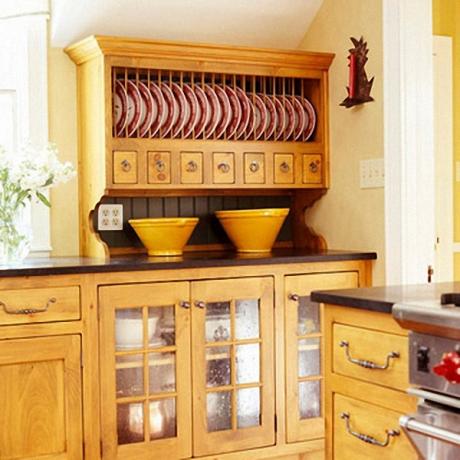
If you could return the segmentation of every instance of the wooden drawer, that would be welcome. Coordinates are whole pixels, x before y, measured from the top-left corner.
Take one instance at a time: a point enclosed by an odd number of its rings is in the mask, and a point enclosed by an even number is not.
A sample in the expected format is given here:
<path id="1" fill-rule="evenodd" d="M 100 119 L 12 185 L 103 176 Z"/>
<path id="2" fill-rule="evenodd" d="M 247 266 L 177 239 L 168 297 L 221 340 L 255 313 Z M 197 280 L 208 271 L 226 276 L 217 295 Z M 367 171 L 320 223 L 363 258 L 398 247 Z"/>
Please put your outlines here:
<path id="1" fill-rule="evenodd" d="M 244 182 L 247 184 L 265 184 L 265 157 L 264 153 L 260 153 L 246 152 L 244 155 Z"/>
<path id="2" fill-rule="evenodd" d="M 180 184 L 203 184 L 203 152 L 180 152 Z"/>
<path id="3" fill-rule="evenodd" d="M 334 460 L 365 460 L 374 459 L 397 460 L 405 460 L 418 459 L 410 442 L 399 425 L 399 418 L 402 414 L 367 403 L 343 396 L 336 393 L 334 397 L 334 429 L 333 436 Z M 348 431 L 348 430 L 371 437 L 380 442 L 385 442 L 387 438 L 387 430 L 397 430 L 399 435 L 389 437 L 388 445 L 384 447 L 372 444 L 359 439 Z M 342 414 L 346 414 L 344 419 Z"/>
<path id="4" fill-rule="evenodd" d="M 137 162 L 137 151 L 113 151 L 113 180 L 114 184 L 136 184 L 138 181 L 138 176 L 137 171 L 138 167 Z"/>
<path id="5" fill-rule="evenodd" d="M 404 391 L 409 387 L 408 376 L 408 341 L 407 337 L 335 323 L 333 327 L 333 372 L 380 385 Z M 388 367 L 384 369 L 364 367 L 369 366 L 373 363 L 380 366 L 385 365 L 388 360 Z M 398 353 L 400 357 L 387 358 L 392 352 Z M 350 361 L 359 359 L 359 363 Z"/>
<path id="6" fill-rule="evenodd" d="M 293 184 L 295 176 L 294 173 L 294 155 L 290 154 L 274 153 L 274 184 Z"/>
<path id="7" fill-rule="evenodd" d="M 303 176 L 302 180 L 304 184 L 320 184 L 322 181 L 322 168 L 321 155 L 317 154 L 304 154 L 303 157 L 303 167 L 302 165 L 303 172 Z"/>
<path id="8" fill-rule="evenodd" d="M 77 286 L 70 286 L 66 287 L 55 287 L 0 291 L 0 325 L 7 325 L 48 322 L 76 320 L 80 319 L 80 288 Z"/>
<path id="9" fill-rule="evenodd" d="M 168 151 L 148 151 L 148 183 L 153 184 L 167 184 L 171 183 L 171 153 Z"/>
<path id="10" fill-rule="evenodd" d="M 233 184 L 235 181 L 235 165 L 234 154 L 231 152 L 213 152 L 213 184 Z"/>

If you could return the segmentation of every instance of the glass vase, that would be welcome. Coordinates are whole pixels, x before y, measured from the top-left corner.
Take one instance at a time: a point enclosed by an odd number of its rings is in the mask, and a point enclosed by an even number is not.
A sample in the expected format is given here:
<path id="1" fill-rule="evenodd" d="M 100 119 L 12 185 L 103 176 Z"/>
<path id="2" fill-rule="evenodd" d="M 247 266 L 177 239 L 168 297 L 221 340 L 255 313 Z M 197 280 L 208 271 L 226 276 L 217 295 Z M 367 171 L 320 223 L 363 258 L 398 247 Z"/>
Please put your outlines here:
<path id="1" fill-rule="evenodd" d="M 5 205 L 0 208 L 0 265 L 5 265 L 14 264 L 22 262 L 29 253 L 32 234 L 30 226 L 25 221 L 23 214 L 23 208 L 15 208 Z"/>

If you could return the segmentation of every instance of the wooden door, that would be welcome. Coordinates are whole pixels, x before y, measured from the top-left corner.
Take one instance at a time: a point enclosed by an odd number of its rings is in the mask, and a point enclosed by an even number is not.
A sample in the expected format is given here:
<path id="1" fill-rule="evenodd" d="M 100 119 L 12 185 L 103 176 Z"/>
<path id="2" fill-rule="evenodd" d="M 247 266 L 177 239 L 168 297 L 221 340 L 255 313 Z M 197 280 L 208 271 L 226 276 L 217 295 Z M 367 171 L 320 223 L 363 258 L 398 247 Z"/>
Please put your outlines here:
<path id="1" fill-rule="evenodd" d="M 322 350 L 323 346 L 322 312 L 319 304 L 310 301 L 310 294 L 312 290 L 349 288 L 358 287 L 358 272 L 338 272 L 334 273 L 287 276 L 285 280 L 286 320 L 286 408 L 287 442 L 294 442 L 324 437 L 324 394 L 323 373 L 324 363 Z"/>
<path id="2" fill-rule="evenodd" d="M 194 456 L 198 456 L 249 449 L 274 444 L 274 397 L 273 287 L 273 279 L 268 277 L 192 282 L 192 340 Z"/>
<path id="3" fill-rule="evenodd" d="M 33 338 L 15 340 L 0 340 L 0 459 L 42 459 L 77 460 L 83 458 L 82 439 L 81 376 L 80 345 L 80 337 L 76 335 Z"/>
<path id="4" fill-rule="evenodd" d="M 100 287 L 101 382 L 103 453 L 103 459 L 151 459 L 154 453 L 158 458 L 186 458 L 191 456 L 191 402 L 189 285 L 186 281 L 134 285 Z"/>

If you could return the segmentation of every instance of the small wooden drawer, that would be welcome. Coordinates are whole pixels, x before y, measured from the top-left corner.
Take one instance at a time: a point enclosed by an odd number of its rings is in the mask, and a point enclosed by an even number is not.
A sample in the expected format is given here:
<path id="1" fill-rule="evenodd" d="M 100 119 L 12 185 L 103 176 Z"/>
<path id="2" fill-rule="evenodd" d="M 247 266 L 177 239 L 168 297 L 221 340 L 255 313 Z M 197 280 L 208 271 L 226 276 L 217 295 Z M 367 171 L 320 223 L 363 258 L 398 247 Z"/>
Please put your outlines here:
<path id="1" fill-rule="evenodd" d="M 248 152 L 244 154 L 244 182 L 247 184 L 265 184 L 265 157 L 264 153 L 253 153 Z"/>
<path id="2" fill-rule="evenodd" d="M 203 184 L 203 152 L 180 152 L 180 184 Z"/>
<path id="3" fill-rule="evenodd" d="M 293 184 L 295 176 L 294 173 L 294 154 L 288 154 L 274 153 L 274 184 Z"/>
<path id="4" fill-rule="evenodd" d="M 339 324 L 333 324 L 333 372 L 379 385 L 404 391 L 409 387 L 408 376 L 408 338 L 402 336 Z"/>
<path id="5" fill-rule="evenodd" d="M 334 430 L 333 434 L 334 460 L 365 460 L 374 459 L 397 460 L 414 460 L 418 458 L 409 440 L 399 425 L 399 418 L 402 414 L 377 406 L 334 393 Z M 367 441 L 357 438 L 359 434 L 366 436 Z"/>
<path id="6" fill-rule="evenodd" d="M 213 152 L 213 184 L 233 184 L 235 180 L 234 154 L 230 152 Z"/>
<path id="7" fill-rule="evenodd" d="M 138 166 L 137 151 L 113 151 L 113 182 L 116 184 L 136 184 L 138 181 Z"/>
<path id="8" fill-rule="evenodd" d="M 303 180 L 302 178 L 304 184 L 320 184 L 322 181 L 322 166 L 321 155 L 317 154 L 304 154 L 303 157 Z"/>
<path id="9" fill-rule="evenodd" d="M 62 321 L 80 320 L 80 288 L 77 286 L 68 286 L 66 287 L 54 287 L 11 290 L 0 291 L 0 325 L 6 325 L 36 323 Z"/>
<path id="10" fill-rule="evenodd" d="M 148 183 L 155 184 L 167 184 L 171 183 L 171 153 L 167 151 L 148 151 Z"/>

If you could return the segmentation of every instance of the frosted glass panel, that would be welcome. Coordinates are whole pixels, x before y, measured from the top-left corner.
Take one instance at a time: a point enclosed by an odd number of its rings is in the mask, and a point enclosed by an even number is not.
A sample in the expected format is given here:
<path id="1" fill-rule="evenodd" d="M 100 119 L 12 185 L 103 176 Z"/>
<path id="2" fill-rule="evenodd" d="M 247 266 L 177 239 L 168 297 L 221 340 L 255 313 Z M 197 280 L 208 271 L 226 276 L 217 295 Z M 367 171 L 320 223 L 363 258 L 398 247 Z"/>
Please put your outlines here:
<path id="1" fill-rule="evenodd" d="M 237 383 L 255 383 L 260 381 L 260 355 L 259 344 L 247 344 L 245 345 L 238 345 L 236 348 L 236 379 Z"/>
<path id="2" fill-rule="evenodd" d="M 299 382 L 299 409 L 300 419 L 305 419 L 317 417 L 321 416 L 320 387 L 320 381 L 308 381 L 306 382 Z"/>
<path id="3" fill-rule="evenodd" d="M 175 401 L 174 397 L 169 399 L 154 401 L 150 401 L 149 406 L 150 440 L 160 439 L 174 437 L 176 436 L 176 424 Z"/>
<path id="4" fill-rule="evenodd" d="M 312 338 L 310 339 L 303 339 L 298 341 L 298 371 L 300 377 L 311 376 L 320 374 L 320 338 Z"/>
<path id="5" fill-rule="evenodd" d="M 144 395 L 143 359 L 143 355 L 137 354 L 136 355 L 122 356 L 116 356 L 116 394 L 117 398 Z"/>
<path id="6" fill-rule="evenodd" d="M 174 351 L 169 353 L 153 353 L 149 354 L 149 382 L 150 394 L 166 392 L 175 392 L 175 355 Z"/>
<path id="7" fill-rule="evenodd" d="M 232 410 L 231 399 L 231 392 L 215 392 L 207 394 L 207 424 L 209 432 L 219 431 L 231 429 Z"/>
<path id="8" fill-rule="evenodd" d="M 149 319 L 148 323 L 149 333 L 149 347 L 153 347 L 170 346 L 175 345 L 175 315 L 174 306 L 167 306 L 163 307 L 153 307 L 149 308 Z"/>
<path id="9" fill-rule="evenodd" d="M 250 299 L 246 300 L 236 300 L 236 310 L 235 333 L 236 339 L 242 339 L 259 338 L 259 299 Z"/>
<path id="10" fill-rule="evenodd" d="M 207 387 L 214 387 L 230 385 L 231 379 L 230 346 L 226 346 L 224 347 L 214 347 L 206 349 L 207 385 Z"/>
<path id="11" fill-rule="evenodd" d="M 143 347 L 143 331 L 142 308 L 136 308 L 134 309 L 116 309 L 115 318 L 115 336 L 116 350 L 139 349 Z"/>
<path id="12" fill-rule="evenodd" d="M 246 388 L 237 391 L 237 427 L 242 428 L 260 425 L 260 388 Z"/>
<path id="13" fill-rule="evenodd" d="M 117 407 L 117 424 L 118 444 L 127 444 L 139 442 L 144 442 L 144 424 L 143 403 L 133 403 L 131 404 L 119 404 Z"/>
<path id="14" fill-rule="evenodd" d="M 230 309 L 230 302 L 217 302 L 215 303 L 207 303 L 206 308 L 206 313 L 205 334 L 206 342 L 215 342 L 226 341 L 231 338 Z"/>
<path id="15" fill-rule="evenodd" d="M 311 301 L 309 296 L 303 296 L 299 298 L 298 315 L 298 335 L 304 335 L 313 333 L 320 332 L 320 323 L 319 308 L 319 304 Z"/>

